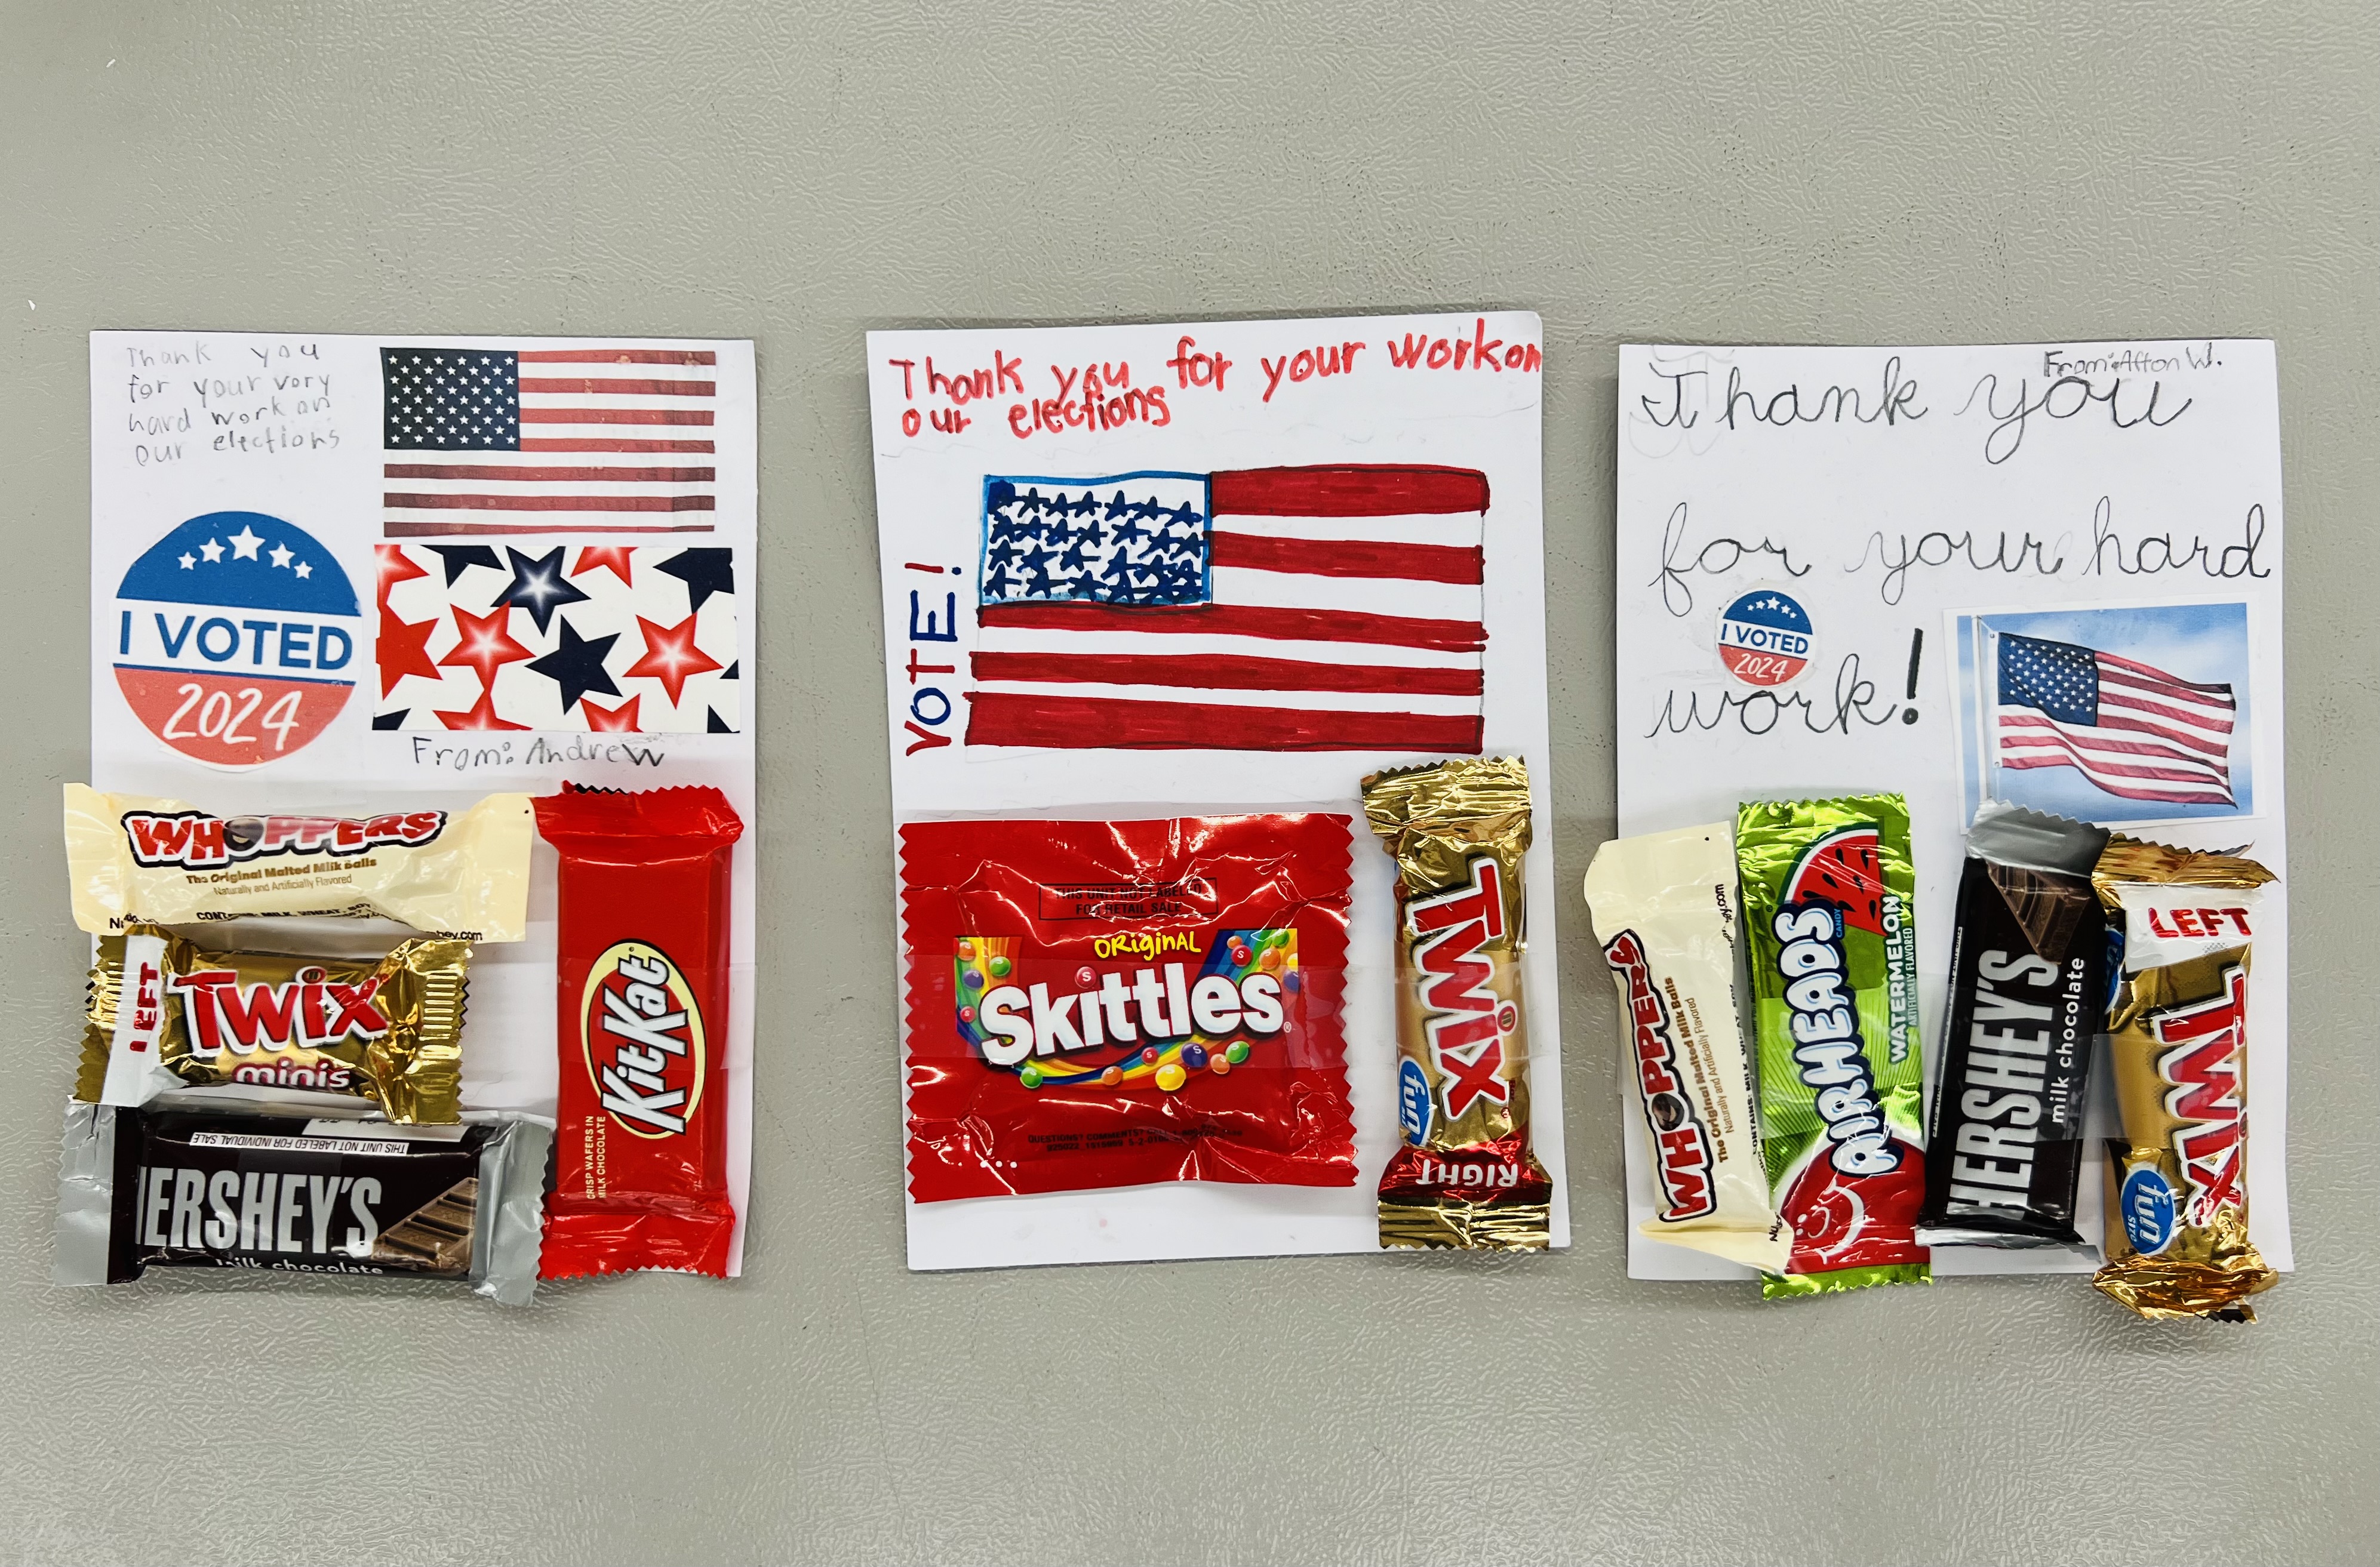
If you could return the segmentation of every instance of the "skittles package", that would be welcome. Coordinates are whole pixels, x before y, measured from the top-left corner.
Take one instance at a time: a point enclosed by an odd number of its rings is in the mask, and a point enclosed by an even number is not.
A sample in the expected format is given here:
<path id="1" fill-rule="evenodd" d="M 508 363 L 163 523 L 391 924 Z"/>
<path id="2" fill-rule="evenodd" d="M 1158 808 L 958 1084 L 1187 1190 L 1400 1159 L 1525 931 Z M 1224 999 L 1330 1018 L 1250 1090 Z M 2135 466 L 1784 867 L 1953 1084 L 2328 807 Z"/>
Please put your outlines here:
<path id="1" fill-rule="evenodd" d="M 2092 1282 L 2104 1294 L 2144 1318 L 2254 1321 L 2246 1298 L 2271 1287 L 2277 1276 L 2249 1237 L 2247 1174 L 2247 986 L 2263 887 L 2275 879 L 2261 864 L 2236 856 L 2180 850 L 2117 835 L 2100 856 L 2092 879 L 2109 917 L 2123 925 L 2122 975 L 2107 1019 L 2109 1053 L 2123 1135 L 2110 1143 L 2106 1261 Z"/>
<path id="2" fill-rule="evenodd" d="M 1931 1282 L 1928 1255 L 1913 1234 L 1925 1193 L 1913 873 L 1906 803 L 1898 794 L 1799 802 L 1749 802 L 1739 807 L 1736 838 L 1755 1020 L 1763 1148 L 1779 1214 L 1795 1240 L 1785 1272 L 1764 1274 L 1765 1298 L 1820 1294 L 1889 1282 Z"/>
<path id="3" fill-rule="evenodd" d="M 909 1195 L 917 1202 L 1184 1181 L 1345 1186 L 1356 1177 L 1340 1014 L 1350 887 L 1350 820 L 1335 814 L 1268 814 L 1118 821 L 1000 820 L 911 822 L 899 830 L 906 994 Z"/>
<path id="4" fill-rule="evenodd" d="M 1524 858 L 1533 838 L 1529 778 L 1520 759 L 1462 759 L 1373 774 L 1361 784 L 1366 819 L 1396 864 L 1396 994 L 1399 1116 L 1404 1137 L 1379 1180 L 1380 1244 L 1385 1247 L 1523 1250 L 1546 1248 L 1550 1243 L 1551 1183 L 1531 1147 L 1527 1032 L 1519 962 L 1526 941 Z"/>

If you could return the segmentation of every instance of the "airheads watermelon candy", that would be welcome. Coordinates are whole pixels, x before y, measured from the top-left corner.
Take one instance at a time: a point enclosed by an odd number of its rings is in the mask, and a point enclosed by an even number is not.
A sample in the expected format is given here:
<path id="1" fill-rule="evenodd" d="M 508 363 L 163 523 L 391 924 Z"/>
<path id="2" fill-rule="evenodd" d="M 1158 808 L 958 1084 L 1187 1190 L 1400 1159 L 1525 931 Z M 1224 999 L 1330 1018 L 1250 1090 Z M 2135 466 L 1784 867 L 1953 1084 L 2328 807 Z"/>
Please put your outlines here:
<path id="1" fill-rule="evenodd" d="M 1755 1014 L 1763 1148 L 1779 1210 L 1797 1238 L 1784 1275 L 1764 1275 L 1764 1294 L 1771 1298 L 1931 1279 L 1927 1253 L 1913 1238 L 1925 1195 L 1920 1033 L 1915 979 L 1914 884 L 1906 803 L 1899 794 L 1817 801 L 1746 803 L 1739 808 L 1736 840 Z"/>

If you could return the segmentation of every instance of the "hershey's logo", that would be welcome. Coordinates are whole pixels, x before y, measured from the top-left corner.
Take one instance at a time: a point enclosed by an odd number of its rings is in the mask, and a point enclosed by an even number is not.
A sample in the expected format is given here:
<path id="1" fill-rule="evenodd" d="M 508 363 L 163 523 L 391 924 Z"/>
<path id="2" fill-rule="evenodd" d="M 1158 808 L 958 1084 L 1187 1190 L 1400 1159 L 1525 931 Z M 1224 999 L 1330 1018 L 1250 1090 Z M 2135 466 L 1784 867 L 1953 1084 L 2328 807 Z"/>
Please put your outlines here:
<path id="1" fill-rule="evenodd" d="M 2040 1126 L 2048 1111 L 2046 1097 L 2060 1002 L 2080 1002 L 2087 965 L 2080 955 L 2070 960 L 2065 975 L 2050 959 L 1993 949 L 1979 956 L 1964 1070 L 1955 1088 L 1959 1118 L 1953 1136 L 1950 1197 L 1961 1203 L 2022 1209 L 2028 1206 Z"/>
<path id="2" fill-rule="evenodd" d="M 382 1182 L 370 1176 L 148 1166 L 140 1171 L 136 1218 L 140 1245 L 193 1252 L 370 1257 L 382 1230 L 376 1208 L 382 1200 Z"/>

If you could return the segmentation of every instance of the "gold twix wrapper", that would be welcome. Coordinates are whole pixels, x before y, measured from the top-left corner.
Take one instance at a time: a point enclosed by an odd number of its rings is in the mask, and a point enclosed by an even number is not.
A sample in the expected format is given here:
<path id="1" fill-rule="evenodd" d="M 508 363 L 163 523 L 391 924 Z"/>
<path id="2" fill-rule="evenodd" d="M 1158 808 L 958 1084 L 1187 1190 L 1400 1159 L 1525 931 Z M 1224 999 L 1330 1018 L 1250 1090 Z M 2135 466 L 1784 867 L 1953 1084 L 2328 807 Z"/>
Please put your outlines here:
<path id="1" fill-rule="evenodd" d="M 2092 880 L 2104 906 L 2125 923 L 2124 971 L 2107 1026 L 2123 1136 L 2111 1142 L 2107 1262 L 2093 1278 L 2095 1287 L 2136 1313 L 2153 1318 L 2213 1317 L 2252 1322 L 2246 1298 L 2271 1287 L 2277 1276 L 2248 1237 L 2246 987 L 2262 887 L 2275 879 L 2263 866 L 2239 856 L 2181 850 L 2117 836 L 2103 850 Z"/>
<path id="2" fill-rule="evenodd" d="M 1378 1186 L 1382 1246 L 1539 1250 L 1549 1245 L 1551 1185 L 1530 1145 L 1526 1020 L 1519 960 L 1524 946 L 1524 858 L 1532 835 L 1528 775 L 1518 759 L 1464 759 L 1372 774 L 1361 785 L 1366 816 L 1397 864 L 1397 1008 L 1400 1119 L 1404 1136 Z"/>
<path id="3" fill-rule="evenodd" d="M 1771 1272 L 1784 1272 L 1794 1237 L 1777 1213 L 1764 1160 L 1735 988 L 1737 865 L 1730 822 L 1605 842 L 1584 881 L 1597 934 L 1614 978 L 1629 1039 L 1625 1058 L 1657 1195 L 1654 1217 L 1637 1226 L 1642 1235 Z"/>
<path id="4" fill-rule="evenodd" d="M 143 1106 L 163 1093 L 214 1087 L 242 1098 L 324 1093 L 372 1100 L 393 1123 L 451 1123 L 459 1120 L 459 1064 L 469 943 L 446 938 L 407 941 L 377 959 L 354 960 L 203 949 L 153 926 L 139 925 L 103 940 L 89 981 L 87 1020 L 77 1099 L 118 1107 Z"/>
<path id="5" fill-rule="evenodd" d="M 81 784 L 66 786 L 64 822 L 76 923 L 91 934 L 110 935 L 138 921 L 179 926 L 261 916 L 382 917 L 442 935 L 488 941 L 518 941 L 524 933 L 533 819 L 527 794 L 493 794 L 466 810 L 414 809 L 356 819 L 291 813 L 216 818 L 176 800 L 101 794 Z"/>

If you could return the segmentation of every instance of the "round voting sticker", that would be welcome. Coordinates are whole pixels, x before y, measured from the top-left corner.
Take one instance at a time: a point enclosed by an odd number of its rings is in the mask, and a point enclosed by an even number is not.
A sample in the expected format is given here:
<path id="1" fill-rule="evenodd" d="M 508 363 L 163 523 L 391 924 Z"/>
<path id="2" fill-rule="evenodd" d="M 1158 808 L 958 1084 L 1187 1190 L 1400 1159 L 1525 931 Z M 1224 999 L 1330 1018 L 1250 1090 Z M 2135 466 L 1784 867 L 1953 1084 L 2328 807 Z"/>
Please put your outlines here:
<path id="1" fill-rule="evenodd" d="M 1745 593 L 1726 607 L 1719 620 L 1718 652 L 1736 679 L 1762 688 L 1781 686 L 1799 676 L 1813 656 L 1814 638 L 1810 618 L 1795 599 L 1774 588 L 1760 588 Z"/>
<path id="2" fill-rule="evenodd" d="M 114 605 L 115 676 L 131 710 L 148 729 L 176 750 L 207 763 L 236 767 L 261 765 L 300 748 L 321 733 L 348 700 L 358 643 L 369 645 L 353 587 L 333 554 L 307 531 L 261 512 L 225 511 L 200 516 L 180 525 L 140 556 L 125 575 Z"/>

